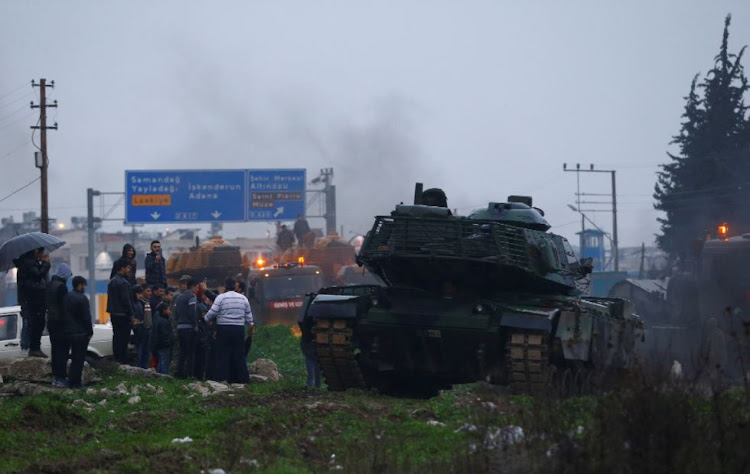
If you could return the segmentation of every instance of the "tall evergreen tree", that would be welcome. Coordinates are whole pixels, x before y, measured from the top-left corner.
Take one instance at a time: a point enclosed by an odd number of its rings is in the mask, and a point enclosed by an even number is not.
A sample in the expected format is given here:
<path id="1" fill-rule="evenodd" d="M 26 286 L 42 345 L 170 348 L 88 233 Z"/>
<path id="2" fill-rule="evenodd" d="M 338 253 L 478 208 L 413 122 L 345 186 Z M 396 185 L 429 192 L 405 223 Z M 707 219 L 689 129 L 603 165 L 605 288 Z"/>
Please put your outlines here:
<path id="1" fill-rule="evenodd" d="M 676 154 L 668 153 L 671 162 L 661 166 L 655 187 L 655 208 L 665 212 L 666 216 L 660 219 L 662 234 L 657 236 L 657 244 L 673 257 L 689 252 L 694 241 L 703 237 L 719 223 L 727 221 L 750 233 L 750 210 L 746 210 L 750 195 L 750 122 L 743 96 L 749 87 L 741 62 L 746 47 L 737 54 L 730 54 L 728 44 L 731 14 L 725 20 L 722 42 L 719 54 L 715 57 L 714 66 L 699 84 L 699 75 L 694 76 L 686 102 L 680 132 L 671 141 L 680 151 Z"/>

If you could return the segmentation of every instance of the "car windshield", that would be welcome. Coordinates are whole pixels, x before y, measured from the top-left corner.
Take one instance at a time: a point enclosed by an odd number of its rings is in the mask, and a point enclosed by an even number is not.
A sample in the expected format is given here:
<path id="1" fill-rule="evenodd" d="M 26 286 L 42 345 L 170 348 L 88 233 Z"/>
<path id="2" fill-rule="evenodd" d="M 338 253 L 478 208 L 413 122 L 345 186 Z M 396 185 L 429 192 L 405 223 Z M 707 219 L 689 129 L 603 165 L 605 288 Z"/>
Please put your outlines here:
<path id="1" fill-rule="evenodd" d="M 319 290 L 321 286 L 321 278 L 317 275 L 296 275 L 294 276 L 283 276 L 264 278 L 262 281 L 262 295 L 265 300 L 275 300 L 296 297 L 301 297 L 310 292 L 314 292 Z"/>

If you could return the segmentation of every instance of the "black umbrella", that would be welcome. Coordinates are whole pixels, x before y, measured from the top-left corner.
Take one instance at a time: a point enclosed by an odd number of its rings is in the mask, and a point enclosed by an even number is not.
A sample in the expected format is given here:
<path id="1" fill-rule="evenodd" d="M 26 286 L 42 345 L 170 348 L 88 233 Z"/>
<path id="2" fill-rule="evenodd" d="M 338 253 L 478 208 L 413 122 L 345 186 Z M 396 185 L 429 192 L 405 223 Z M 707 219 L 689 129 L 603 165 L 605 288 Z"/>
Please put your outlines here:
<path id="1" fill-rule="evenodd" d="M 6 272 L 14 266 L 13 260 L 32 250 L 39 248 L 43 248 L 49 252 L 51 252 L 63 246 L 66 242 L 52 235 L 40 232 L 33 232 L 14 237 L 0 246 L 0 271 Z"/>

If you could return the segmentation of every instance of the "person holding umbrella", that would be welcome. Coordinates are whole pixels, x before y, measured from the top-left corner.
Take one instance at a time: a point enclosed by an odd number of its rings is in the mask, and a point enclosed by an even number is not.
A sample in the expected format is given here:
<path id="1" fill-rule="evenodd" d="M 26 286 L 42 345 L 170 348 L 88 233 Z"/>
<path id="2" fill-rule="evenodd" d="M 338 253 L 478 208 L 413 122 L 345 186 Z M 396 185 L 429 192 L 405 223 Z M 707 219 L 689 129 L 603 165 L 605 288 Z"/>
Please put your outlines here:
<path id="1" fill-rule="evenodd" d="M 23 323 L 21 347 L 24 349 L 29 348 L 29 357 L 48 357 L 41 349 L 41 339 L 45 325 L 46 303 L 45 295 L 50 267 L 49 255 L 45 253 L 43 248 L 38 248 L 22 254 L 15 262 L 17 269 L 17 290 Z M 27 335 L 28 340 L 24 341 L 24 331 Z"/>
<path id="2" fill-rule="evenodd" d="M 11 238 L 0 246 L 0 271 L 6 272 L 14 266 L 18 268 L 17 278 L 18 286 L 18 301 L 22 308 L 22 316 L 24 320 L 22 332 L 22 349 L 30 349 L 29 356 L 48 357 L 40 350 L 41 338 L 45 324 L 45 293 L 50 266 L 49 257 L 44 251 L 51 252 L 63 246 L 66 242 L 56 237 L 42 232 L 32 232 Z"/>

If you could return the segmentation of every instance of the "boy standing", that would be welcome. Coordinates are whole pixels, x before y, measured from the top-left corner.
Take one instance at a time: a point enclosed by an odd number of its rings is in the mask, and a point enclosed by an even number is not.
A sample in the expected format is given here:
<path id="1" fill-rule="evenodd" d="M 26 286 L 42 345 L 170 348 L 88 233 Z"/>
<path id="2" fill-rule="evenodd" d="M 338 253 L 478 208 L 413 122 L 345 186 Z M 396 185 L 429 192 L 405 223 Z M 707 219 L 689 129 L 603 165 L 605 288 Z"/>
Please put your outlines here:
<path id="1" fill-rule="evenodd" d="M 165 375 L 169 373 L 169 367 L 171 358 L 172 338 L 172 331 L 171 324 L 169 320 L 170 314 L 169 304 L 162 302 L 156 307 L 155 312 L 156 316 L 154 318 L 151 337 L 151 347 L 152 353 L 158 358 L 157 368 L 157 372 Z"/>

